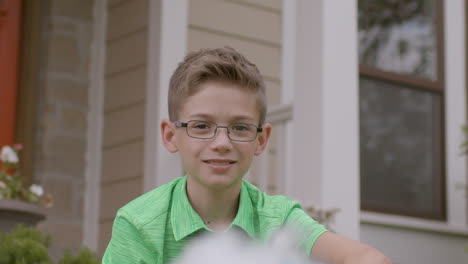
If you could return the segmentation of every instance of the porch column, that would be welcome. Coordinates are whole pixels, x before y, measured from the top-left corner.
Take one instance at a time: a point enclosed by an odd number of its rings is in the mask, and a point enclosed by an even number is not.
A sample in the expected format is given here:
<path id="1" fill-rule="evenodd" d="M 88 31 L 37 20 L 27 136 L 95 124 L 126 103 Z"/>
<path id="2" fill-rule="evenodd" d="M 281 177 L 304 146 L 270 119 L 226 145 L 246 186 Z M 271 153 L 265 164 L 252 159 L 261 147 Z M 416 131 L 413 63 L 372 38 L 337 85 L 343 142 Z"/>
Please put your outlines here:
<path id="1" fill-rule="evenodd" d="M 297 198 L 306 206 L 313 204 L 325 209 L 339 208 L 332 225 L 336 232 L 355 239 L 359 237 L 359 163 L 358 94 L 357 25 L 357 1 L 339 0 L 300 0 L 296 1 L 285 1 L 284 23 L 291 25 L 284 32 L 294 39 L 287 41 L 284 50 L 288 65 L 293 68 L 288 75 L 282 75 L 292 80 L 284 80 L 292 85 L 286 88 L 294 91 L 291 97 L 293 108 L 293 124 L 291 130 L 291 159 L 288 163 L 292 172 L 288 177 L 286 188 L 287 195 Z"/>
<path id="2" fill-rule="evenodd" d="M 171 0 L 160 0 L 156 1 L 149 1 L 149 20 L 148 55 L 147 94 L 146 105 L 145 132 L 144 175 L 144 191 L 148 191 L 169 181 L 177 177 L 182 176 L 183 170 L 178 158 L 176 154 L 170 153 L 162 146 L 159 125 L 162 119 L 168 118 L 167 103 L 167 97 L 169 86 L 169 80 L 172 73 L 185 55 L 187 49 L 188 13 L 188 0 L 173 1 Z"/>

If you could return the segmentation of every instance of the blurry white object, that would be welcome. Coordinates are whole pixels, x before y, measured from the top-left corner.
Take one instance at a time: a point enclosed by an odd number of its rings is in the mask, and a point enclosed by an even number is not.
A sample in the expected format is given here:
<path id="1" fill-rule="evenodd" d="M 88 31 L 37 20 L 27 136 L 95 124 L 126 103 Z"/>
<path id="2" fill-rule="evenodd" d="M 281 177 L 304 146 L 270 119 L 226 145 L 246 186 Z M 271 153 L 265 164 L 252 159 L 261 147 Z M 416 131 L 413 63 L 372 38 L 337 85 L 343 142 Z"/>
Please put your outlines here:
<path id="1" fill-rule="evenodd" d="M 18 157 L 16 153 L 12 148 L 8 146 L 4 146 L 1 151 L 0 158 L 1 161 L 4 162 L 14 163 L 18 163 L 19 161 Z"/>
<path id="2" fill-rule="evenodd" d="M 44 194 L 43 188 L 39 185 L 35 184 L 32 184 L 29 189 L 30 191 L 40 197 Z"/>
<path id="3" fill-rule="evenodd" d="M 238 232 L 231 231 L 222 233 L 217 233 L 209 234 L 196 238 L 189 243 L 179 259 L 174 262 L 174 264 L 275 264 L 308 264 L 313 263 L 298 248 L 298 238 L 292 230 L 282 229 L 277 231 L 272 235 L 270 240 L 265 243 L 255 242 Z"/>

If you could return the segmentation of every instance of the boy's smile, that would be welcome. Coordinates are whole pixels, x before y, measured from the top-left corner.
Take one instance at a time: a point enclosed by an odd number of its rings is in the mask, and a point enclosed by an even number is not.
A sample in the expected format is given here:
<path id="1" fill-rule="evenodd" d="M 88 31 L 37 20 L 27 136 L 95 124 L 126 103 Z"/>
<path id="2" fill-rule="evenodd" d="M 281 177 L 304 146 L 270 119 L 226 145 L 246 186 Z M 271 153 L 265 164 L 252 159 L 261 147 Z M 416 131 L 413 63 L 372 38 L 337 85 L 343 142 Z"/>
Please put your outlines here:
<path id="1" fill-rule="evenodd" d="M 200 187 L 215 190 L 223 190 L 231 187 L 240 188 L 242 177 L 249 169 L 254 155 L 260 154 L 265 147 L 271 128 L 269 124 L 264 125 L 264 132 L 258 134 L 252 142 L 244 142 L 232 141 L 229 137 L 227 127 L 218 127 L 213 138 L 206 139 L 194 138 L 188 135 L 186 127 L 175 127 L 172 123 L 167 125 L 174 131 L 174 135 L 165 144 L 168 149 L 174 152 L 179 151 L 182 159 L 183 165 L 188 177 L 188 181 Z M 227 126 L 233 123 L 243 123 L 258 126 L 259 120 L 259 114 L 256 95 L 248 90 L 226 83 L 210 81 L 203 84 L 195 94 L 187 98 L 179 113 L 178 119 L 182 122 L 197 120 L 213 122 L 219 126 Z M 166 132 L 162 124 L 163 134 Z M 168 139 L 165 135 L 163 140 Z"/>

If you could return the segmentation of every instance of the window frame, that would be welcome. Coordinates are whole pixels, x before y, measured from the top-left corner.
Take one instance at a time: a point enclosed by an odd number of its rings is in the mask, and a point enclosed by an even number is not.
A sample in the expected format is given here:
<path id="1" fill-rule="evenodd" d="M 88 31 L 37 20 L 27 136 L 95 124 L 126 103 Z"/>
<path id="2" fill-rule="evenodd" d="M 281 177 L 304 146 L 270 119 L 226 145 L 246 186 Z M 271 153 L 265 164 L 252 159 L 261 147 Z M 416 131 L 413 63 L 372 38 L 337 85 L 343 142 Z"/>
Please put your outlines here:
<path id="1" fill-rule="evenodd" d="M 440 96 L 440 111 L 441 124 L 439 133 L 440 137 L 438 141 L 440 145 L 440 155 L 441 159 L 440 168 L 440 175 L 434 174 L 434 182 L 440 182 L 440 186 L 435 186 L 434 193 L 439 195 L 441 207 L 441 212 L 438 214 L 434 212 L 428 214 L 415 211 L 410 209 L 404 208 L 393 209 L 385 208 L 384 204 L 380 205 L 371 205 L 367 204 L 361 199 L 360 205 L 362 211 L 382 213 L 388 214 L 423 218 L 433 220 L 447 220 L 447 204 L 446 181 L 447 177 L 446 166 L 446 151 L 445 132 L 446 128 L 445 111 L 445 65 L 444 20 L 444 4 L 443 0 L 434 0 L 435 19 L 434 21 L 436 33 L 436 46 L 437 62 L 436 69 L 437 79 L 433 81 L 419 77 L 411 76 L 410 74 L 398 73 L 381 70 L 375 67 L 359 63 L 359 76 L 370 79 L 394 84 L 404 86 L 410 89 L 433 93 Z"/>

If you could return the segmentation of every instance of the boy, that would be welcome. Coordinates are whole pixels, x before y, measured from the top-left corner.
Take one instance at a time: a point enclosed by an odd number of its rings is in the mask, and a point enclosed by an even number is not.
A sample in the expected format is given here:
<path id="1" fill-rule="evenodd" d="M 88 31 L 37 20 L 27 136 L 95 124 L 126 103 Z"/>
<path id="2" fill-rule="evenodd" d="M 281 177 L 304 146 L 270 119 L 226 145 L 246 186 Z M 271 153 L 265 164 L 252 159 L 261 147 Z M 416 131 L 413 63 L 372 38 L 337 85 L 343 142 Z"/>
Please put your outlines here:
<path id="1" fill-rule="evenodd" d="M 265 122 L 266 111 L 265 84 L 257 67 L 232 48 L 202 50 L 189 54 L 175 71 L 170 81 L 169 100 L 169 119 L 161 122 L 162 142 L 171 153 L 179 152 L 186 175 L 145 194 L 119 209 L 114 223 L 112 237 L 103 259 L 104 264 L 147 263 L 161 264 L 170 262 L 179 255 L 188 241 L 203 233 L 236 229 L 252 239 L 265 239 L 275 230 L 285 225 L 295 225 L 305 235 L 301 245 L 305 253 L 328 263 L 390 263 L 388 259 L 376 250 L 360 243 L 330 232 L 307 215 L 298 204 L 283 196 L 268 196 L 241 179 L 250 167 L 253 157 L 262 153 L 266 146 L 272 129 L 271 125 Z"/>

